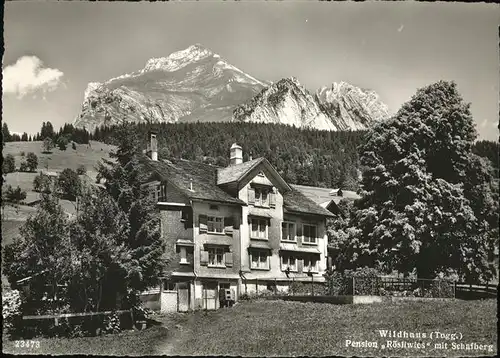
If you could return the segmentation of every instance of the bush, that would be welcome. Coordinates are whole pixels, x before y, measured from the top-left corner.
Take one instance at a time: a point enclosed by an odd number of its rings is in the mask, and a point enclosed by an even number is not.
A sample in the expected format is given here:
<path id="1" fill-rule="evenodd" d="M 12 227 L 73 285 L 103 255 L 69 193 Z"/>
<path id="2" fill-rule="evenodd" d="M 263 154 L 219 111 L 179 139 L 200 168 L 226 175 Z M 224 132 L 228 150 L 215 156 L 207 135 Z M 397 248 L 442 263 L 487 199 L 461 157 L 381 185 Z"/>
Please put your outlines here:
<path id="1" fill-rule="evenodd" d="M 77 148 L 75 142 L 72 142 L 72 148 L 73 150 L 77 150 Z"/>
<path id="2" fill-rule="evenodd" d="M 60 150 L 65 151 L 67 148 L 68 143 L 69 145 L 69 141 L 67 137 L 65 136 L 60 136 L 57 140 L 57 145 Z"/>
<path id="3" fill-rule="evenodd" d="M 243 301 L 247 301 L 250 300 L 250 296 L 246 293 L 244 293 L 240 295 L 239 300 Z"/>
<path id="4" fill-rule="evenodd" d="M 102 332 L 105 333 L 119 333 L 121 330 L 120 323 L 120 319 L 119 314 L 115 312 L 111 315 L 107 316 L 104 318 Z"/>
<path id="5" fill-rule="evenodd" d="M 23 151 L 20 152 L 21 157 L 24 157 L 25 156 L 25 152 Z"/>
<path id="6" fill-rule="evenodd" d="M 38 192 L 49 193 L 51 192 L 51 186 L 52 182 L 51 178 L 47 175 L 41 173 L 33 179 L 33 187 L 34 191 Z"/>
<path id="7" fill-rule="evenodd" d="M 37 169 L 38 165 L 38 158 L 35 153 L 31 152 L 30 151 L 27 155 L 26 162 L 27 162 L 28 170 L 30 171 L 34 171 Z"/>
<path id="8" fill-rule="evenodd" d="M 76 172 L 78 175 L 82 175 L 86 173 L 86 169 L 84 165 L 80 165 L 77 169 Z"/>
<path id="9" fill-rule="evenodd" d="M 19 331 L 22 326 L 22 318 L 21 303 L 21 299 L 19 291 L 15 290 L 11 290 L 9 291 L 4 291 L 2 300 L 3 302 L 3 328 L 5 332 L 12 335 L 16 335 Z"/>
<path id="10" fill-rule="evenodd" d="M 15 159 L 13 155 L 11 154 L 7 154 L 3 161 L 2 168 L 3 173 L 6 174 L 11 173 L 15 171 Z"/>
<path id="11" fill-rule="evenodd" d="M 327 294 L 327 286 L 321 283 L 303 282 L 293 282 L 289 287 L 290 295 L 312 295 L 314 292 L 314 295 L 323 295 Z"/>
<path id="12" fill-rule="evenodd" d="M 439 298 L 453 298 L 454 296 L 454 289 L 453 284 L 447 281 L 437 280 L 436 280 L 432 282 L 432 283 L 429 290 L 427 291 L 430 293 L 430 297 Z"/>
<path id="13" fill-rule="evenodd" d="M 45 138 L 42 145 L 43 151 L 45 153 L 51 153 L 51 151 L 54 146 L 53 142 L 51 138 L 47 137 L 48 138 Z"/>
<path id="14" fill-rule="evenodd" d="M 18 185 L 16 188 L 17 189 L 13 189 L 11 185 L 8 185 L 5 191 L 5 195 L 7 203 L 8 202 L 15 203 L 19 204 L 22 200 L 26 199 L 26 192 L 22 190 Z"/>
<path id="15" fill-rule="evenodd" d="M 29 170 L 27 162 L 23 160 L 20 165 L 19 171 L 22 172 L 28 172 Z"/>
<path id="16" fill-rule="evenodd" d="M 379 289 L 382 287 L 380 278 L 379 277 L 380 273 L 375 269 L 366 267 L 364 268 L 360 268 L 354 271 L 347 271 L 347 277 L 354 281 L 354 295 L 379 295 Z"/>
<path id="17" fill-rule="evenodd" d="M 81 184 L 80 179 L 75 171 L 71 169 L 65 168 L 61 173 L 58 178 L 58 186 L 63 196 L 73 200 L 76 196 L 80 194 L 81 188 Z"/>
<path id="18" fill-rule="evenodd" d="M 378 295 L 382 285 L 379 276 L 379 272 L 375 269 L 366 267 L 364 268 L 359 268 L 355 270 L 347 270 L 343 272 L 336 271 L 330 272 L 326 274 L 326 285 L 328 294 L 333 295 Z"/>
<path id="19" fill-rule="evenodd" d="M 345 274 L 337 271 L 334 271 L 327 276 L 327 295 L 352 295 L 352 278 L 348 278 Z"/>

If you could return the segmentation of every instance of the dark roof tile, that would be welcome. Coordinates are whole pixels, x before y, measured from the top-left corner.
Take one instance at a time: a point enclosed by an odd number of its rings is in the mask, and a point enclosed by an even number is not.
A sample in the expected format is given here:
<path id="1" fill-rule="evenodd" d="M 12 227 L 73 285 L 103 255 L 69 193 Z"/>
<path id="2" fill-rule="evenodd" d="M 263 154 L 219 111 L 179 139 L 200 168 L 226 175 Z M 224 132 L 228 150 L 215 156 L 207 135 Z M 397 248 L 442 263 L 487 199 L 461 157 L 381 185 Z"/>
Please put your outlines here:
<path id="1" fill-rule="evenodd" d="M 319 205 L 312 200 L 307 197 L 301 192 L 293 187 L 292 190 L 287 192 L 283 194 L 284 202 L 284 207 L 286 210 L 291 212 L 306 213 L 324 216 L 332 217 L 334 216 L 331 212 L 324 208 Z"/>
<path id="2" fill-rule="evenodd" d="M 185 160 L 167 161 L 162 160 L 154 161 L 143 155 L 140 162 L 161 177 L 161 179 L 171 183 L 175 186 L 188 198 L 193 199 L 222 202 L 243 205 L 247 204 L 241 200 L 233 197 L 221 189 L 216 184 L 218 167 L 198 162 Z M 193 190 L 190 190 L 191 182 Z"/>
<path id="3" fill-rule="evenodd" d="M 251 170 L 257 165 L 265 159 L 263 158 L 259 158 L 239 164 L 230 166 L 226 168 L 222 168 L 218 169 L 217 174 L 217 184 L 224 184 L 233 182 L 238 181 L 242 178 Z"/>

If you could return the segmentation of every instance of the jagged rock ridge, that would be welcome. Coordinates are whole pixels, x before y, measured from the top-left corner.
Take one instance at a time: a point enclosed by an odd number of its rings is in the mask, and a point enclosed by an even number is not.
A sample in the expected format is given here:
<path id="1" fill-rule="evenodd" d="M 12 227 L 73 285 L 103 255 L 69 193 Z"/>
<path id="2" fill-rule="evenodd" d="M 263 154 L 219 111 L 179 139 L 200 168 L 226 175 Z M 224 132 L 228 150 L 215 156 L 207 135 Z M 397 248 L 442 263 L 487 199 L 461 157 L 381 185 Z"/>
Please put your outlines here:
<path id="1" fill-rule="evenodd" d="M 280 81 L 264 89 L 250 101 L 237 107 L 233 113 L 235 119 L 242 121 L 273 123 L 279 123 L 303 127 L 325 130 L 362 130 L 368 128 L 376 122 L 388 118 L 389 114 L 387 106 L 380 101 L 377 94 L 373 91 L 367 91 L 343 82 L 338 84 L 334 83 L 331 88 L 322 87 L 312 96 L 295 78 L 291 77 Z"/>
<path id="2" fill-rule="evenodd" d="M 230 64 L 219 55 L 197 44 L 163 58 L 153 58 L 148 60 L 144 68 L 136 72 L 119 76 L 103 83 L 91 82 L 85 92 L 81 112 L 74 125 L 92 130 L 97 126 L 105 124 L 117 124 L 125 121 L 138 122 L 146 121 L 157 122 L 201 122 L 248 121 L 270 123 L 279 123 L 304 127 L 331 130 L 365 129 L 374 122 L 388 117 L 387 106 L 381 102 L 374 91 L 367 91 L 343 82 L 319 89 L 314 95 L 310 93 L 293 77 L 281 80 L 275 83 L 258 80 Z"/>

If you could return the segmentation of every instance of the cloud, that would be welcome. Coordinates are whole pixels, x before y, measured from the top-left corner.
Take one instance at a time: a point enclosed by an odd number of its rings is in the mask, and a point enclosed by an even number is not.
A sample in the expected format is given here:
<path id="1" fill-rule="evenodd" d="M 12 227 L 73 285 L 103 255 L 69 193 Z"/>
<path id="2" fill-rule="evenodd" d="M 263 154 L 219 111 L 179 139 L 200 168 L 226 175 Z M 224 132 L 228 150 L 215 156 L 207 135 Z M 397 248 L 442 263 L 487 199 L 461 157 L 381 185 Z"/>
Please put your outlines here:
<path id="1" fill-rule="evenodd" d="M 43 66 L 43 62 L 36 56 L 22 56 L 12 65 L 6 66 L 3 70 L 3 93 L 8 94 L 14 94 L 21 98 L 29 94 L 40 91 L 47 92 L 53 91 L 59 87 L 63 76 L 63 72 L 57 69 L 49 68 Z"/>

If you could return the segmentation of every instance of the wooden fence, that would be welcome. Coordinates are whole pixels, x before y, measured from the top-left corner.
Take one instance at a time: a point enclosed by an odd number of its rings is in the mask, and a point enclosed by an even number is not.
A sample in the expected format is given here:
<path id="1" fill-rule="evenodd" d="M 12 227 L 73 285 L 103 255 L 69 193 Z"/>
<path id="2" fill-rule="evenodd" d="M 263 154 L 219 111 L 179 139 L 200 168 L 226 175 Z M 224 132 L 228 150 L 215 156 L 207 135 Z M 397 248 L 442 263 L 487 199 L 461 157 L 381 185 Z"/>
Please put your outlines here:
<path id="1" fill-rule="evenodd" d="M 59 323 L 59 319 L 65 318 L 78 317 L 85 317 L 92 316 L 107 315 L 116 314 L 114 313 L 122 314 L 127 313 L 132 314 L 130 310 L 117 310 L 115 311 L 89 312 L 79 313 L 71 313 L 51 315 L 27 315 L 22 317 L 23 320 L 37 320 L 50 319 L 54 319 L 56 327 Z"/>

